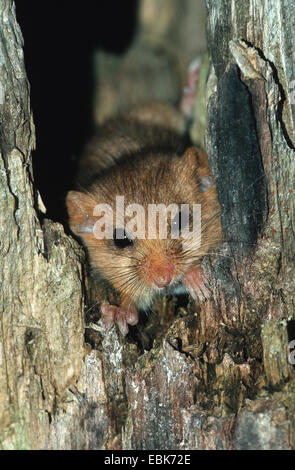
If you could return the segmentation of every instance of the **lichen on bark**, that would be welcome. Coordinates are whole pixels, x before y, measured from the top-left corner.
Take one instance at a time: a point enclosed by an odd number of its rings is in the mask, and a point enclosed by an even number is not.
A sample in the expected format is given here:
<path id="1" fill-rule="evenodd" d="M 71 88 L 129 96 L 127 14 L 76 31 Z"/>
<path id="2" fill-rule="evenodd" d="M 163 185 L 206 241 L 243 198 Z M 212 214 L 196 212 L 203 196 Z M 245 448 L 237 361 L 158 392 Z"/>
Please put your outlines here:
<path id="1" fill-rule="evenodd" d="M 123 339 L 116 329 L 106 331 L 99 321 L 99 303 L 109 294 L 103 285 L 85 277 L 85 261 L 82 249 L 71 237 L 66 236 L 62 226 L 45 219 L 40 210 L 32 171 L 31 154 L 34 147 L 34 129 L 29 100 L 29 87 L 24 66 L 21 33 L 15 19 L 14 3 L 10 0 L 0 2 L 0 82 L 4 90 L 4 103 L 0 105 L 1 122 L 0 159 L 1 294 L 0 299 L 1 324 L 0 341 L 0 444 L 2 448 L 87 449 L 287 449 L 295 447 L 294 367 L 289 362 L 289 342 L 294 334 L 294 208 L 294 114 L 288 85 L 293 75 L 294 5 L 290 0 L 261 2 L 236 0 L 207 1 L 209 55 L 211 62 L 206 147 L 217 184 L 222 205 L 225 241 L 214 256 L 205 258 L 203 266 L 212 283 L 212 299 L 196 305 L 191 301 L 186 309 L 174 298 L 165 298 L 154 305 L 153 314 Z M 92 348 L 84 342 L 84 309 L 86 303 L 86 338 Z M 86 280 L 87 302 L 83 299 Z"/>

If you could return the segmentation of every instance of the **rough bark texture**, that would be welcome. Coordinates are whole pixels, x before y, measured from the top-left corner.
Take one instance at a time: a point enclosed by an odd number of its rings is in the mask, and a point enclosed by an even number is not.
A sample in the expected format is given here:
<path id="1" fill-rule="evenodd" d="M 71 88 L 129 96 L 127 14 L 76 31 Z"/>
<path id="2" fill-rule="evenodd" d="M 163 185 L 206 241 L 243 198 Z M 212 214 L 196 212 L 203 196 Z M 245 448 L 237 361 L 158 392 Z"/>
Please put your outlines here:
<path id="1" fill-rule="evenodd" d="M 207 148 L 218 187 L 225 243 L 211 259 L 204 260 L 203 266 L 213 280 L 213 299 L 200 306 L 197 316 L 192 314 L 176 319 L 160 343 L 142 357 L 126 375 L 126 389 L 129 402 L 129 410 L 123 437 L 124 448 L 268 449 L 289 449 L 295 446 L 294 366 L 289 362 L 289 341 L 294 338 L 294 190 L 294 111 L 291 105 L 288 85 L 292 79 L 294 31 L 294 6 L 291 2 L 238 0 L 217 2 L 208 0 L 208 37 L 212 68 L 209 85 Z"/>
<path id="2" fill-rule="evenodd" d="M 29 86 L 24 68 L 22 35 L 16 22 L 14 3 L 9 0 L 0 0 L 0 83 L 3 99 L 0 105 L 1 125 L 0 150 L 0 203 L 1 251 L 0 322 L 0 448 L 35 448 L 84 447 L 83 429 L 80 422 L 88 412 L 87 402 L 93 399 L 86 393 L 83 404 L 72 390 L 79 377 L 80 390 L 86 387 L 88 380 L 97 384 L 99 368 L 92 375 L 91 370 L 96 359 L 94 353 L 87 363 L 83 363 L 84 353 L 84 334 L 81 250 L 75 241 L 65 236 L 62 226 L 46 220 L 40 223 L 37 206 L 38 196 L 34 188 L 32 170 L 31 154 L 35 144 L 35 135 L 29 99 Z M 95 393 L 95 404 L 99 394 Z M 98 421 L 103 427 L 103 419 Z"/>
<path id="3" fill-rule="evenodd" d="M 288 85 L 292 79 L 295 6 L 291 1 L 207 0 L 209 52 L 213 64 L 209 82 L 207 148 L 218 186 L 225 242 L 214 257 L 204 259 L 203 266 L 212 280 L 213 298 L 196 307 L 192 301 L 185 310 L 174 298 L 156 302 L 149 318 L 145 318 L 123 339 L 114 328 L 107 333 L 99 321 L 99 301 L 110 295 L 100 283 L 87 280 L 86 338 L 93 348 L 85 347 L 84 338 L 83 254 L 77 243 L 65 235 L 62 226 L 45 220 L 38 207 L 38 195 L 34 188 L 30 154 L 34 146 L 34 130 L 29 101 L 29 89 L 23 62 L 22 37 L 15 19 L 14 6 L 12 0 L 0 0 L 0 84 L 4 90 L 4 103 L 0 104 L 1 126 L 0 155 L 1 281 L 0 386 L 0 444 L 2 448 L 93 449 L 287 449 L 295 447 L 294 369 L 289 360 L 289 341 L 294 338 L 294 233 L 294 109 L 291 105 Z"/>

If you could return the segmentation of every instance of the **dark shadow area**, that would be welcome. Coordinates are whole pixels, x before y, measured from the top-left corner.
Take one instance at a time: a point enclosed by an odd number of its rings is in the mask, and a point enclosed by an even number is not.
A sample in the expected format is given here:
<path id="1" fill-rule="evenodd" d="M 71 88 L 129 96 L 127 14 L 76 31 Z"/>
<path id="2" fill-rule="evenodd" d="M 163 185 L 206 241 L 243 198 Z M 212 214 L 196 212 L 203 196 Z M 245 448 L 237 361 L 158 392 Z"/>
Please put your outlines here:
<path id="1" fill-rule="evenodd" d="M 47 217 L 63 223 L 66 219 L 66 214 L 64 202 L 67 191 L 72 188 L 77 159 L 92 129 L 92 111 L 91 104 L 93 88 L 92 65 L 92 54 L 97 47 L 119 54 L 127 48 L 134 35 L 136 19 L 137 0 L 101 0 L 97 2 L 87 0 L 83 2 L 58 1 L 44 2 L 36 0 L 16 0 L 16 13 L 24 39 L 24 49 L 26 68 L 31 88 L 31 100 L 36 128 L 37 148 L 33 156 L 35 182 L 47 209 Z"/>

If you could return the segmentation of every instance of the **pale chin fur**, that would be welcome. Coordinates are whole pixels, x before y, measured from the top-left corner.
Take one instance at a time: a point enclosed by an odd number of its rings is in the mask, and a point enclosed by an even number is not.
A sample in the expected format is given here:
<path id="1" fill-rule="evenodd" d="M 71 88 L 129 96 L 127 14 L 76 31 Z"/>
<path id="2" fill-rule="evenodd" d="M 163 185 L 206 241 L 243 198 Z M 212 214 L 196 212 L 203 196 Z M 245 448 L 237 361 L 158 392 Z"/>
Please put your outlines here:
<path id="1" fill-rule="evenodd" d="M 170 295 L 179 295 L 188 293 L 187 289 L 181 281 L 181 277 L 176 280 L 173 284 L 166 288 L 149 288 L 147 292 L 141 293 L 140 297 L 138 301 L 135 300 L 135 304 L 138 309 L 143 310 L 147 310 L 151 307 L 156 297 L 161 296 L 165 294 Z"/>

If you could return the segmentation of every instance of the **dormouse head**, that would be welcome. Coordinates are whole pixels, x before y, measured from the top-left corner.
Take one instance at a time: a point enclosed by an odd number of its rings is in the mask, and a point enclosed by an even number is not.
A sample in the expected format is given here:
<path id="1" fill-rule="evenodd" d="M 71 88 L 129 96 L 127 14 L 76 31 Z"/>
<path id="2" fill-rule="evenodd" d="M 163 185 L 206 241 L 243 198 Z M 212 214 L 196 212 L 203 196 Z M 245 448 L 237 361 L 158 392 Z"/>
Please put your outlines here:
<path id="1" fill-rule="evenodd" d="M 89 258 L 92 266 L 122 294 L 126 296 L 139 306 L 148 306 L 155 294 L 179 281 L 187 269 L 218 244 L 221 236 L 218 201 L 205 153 L 190 147 L 182 157 L 176 155 L 164 153 L 151 154 L 127 159 L 98 176 L 93 185 L 86 191 L 72 191 L 68 193 L 66 202 L 71 230 L 82 239 L 89 252 Z"/>

